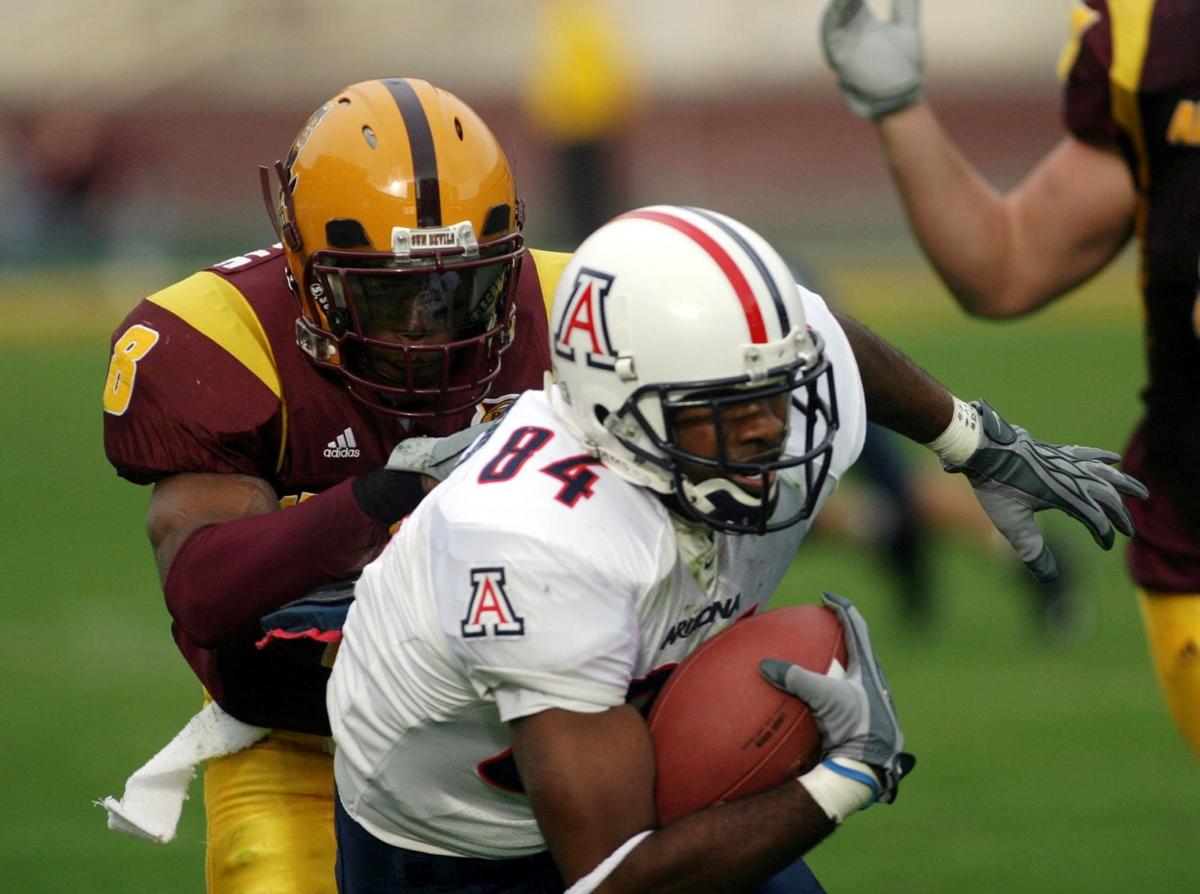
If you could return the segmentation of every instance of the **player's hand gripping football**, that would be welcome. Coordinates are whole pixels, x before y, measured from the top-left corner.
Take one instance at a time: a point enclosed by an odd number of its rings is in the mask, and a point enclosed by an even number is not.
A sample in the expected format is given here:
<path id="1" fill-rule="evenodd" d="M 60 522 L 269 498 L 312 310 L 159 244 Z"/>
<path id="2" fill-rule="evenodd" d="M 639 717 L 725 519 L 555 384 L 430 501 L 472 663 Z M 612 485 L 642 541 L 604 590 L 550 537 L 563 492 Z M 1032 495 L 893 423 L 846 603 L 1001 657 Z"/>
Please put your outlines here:
<path id="1" fill-rule="evenodd" d="M 892 0 L 891 20 L 877 20 L 863 0 L 830 0 L 822 17 L 821 38 L 826 60 L 837 76 L 841 90 L 852 111 L 860 116 L 875 119 L 903 109 L 917 102 L 922 94 L 923 57 L 919 24 L 920 0 Z"/>
<path id="2" fill-rule="evenodd" d="M 1098 545 L 1107 550 L 1114 546 L 1114 528 L 1127 536 L 1134 536 L 1134 524 L 1122 500 L 1122 494 L 1145 500 L 1149 492 L 1138 480 L 1112 467 L 1121 459 L 1117 453 L 1091 447 L 1054 445 L 1031 438 L 1025 429 L 1008 423 L 982 399 L 972 403 L 980 415 L 982 426 L 980 445 L 962 465 L 946 465 L 947 471 L 965 473 L 984 511 L 1035 576 L 1043 582 L 1059 577 L 1058 564 L 1046 545 L 1033 514 L 1044 509 L 1058 509 L 1074 517 L 1089 530 Z"/>
<path id="3" fill-rule="evenodd" d="M 770 683 L 805 702 L 809 706 L 822 737 L 824 759 L 843 757 L 868 764 L 877 769 L 879 780 L 860 780 L 873 787 L 878 801 L 889 803 L 895 799 L 900 781 L 915 766 L 915 758 L 904 750 L 904 738 L 885 677 L 871 646 L 866 622 L 850 601 L 840 596 L 824 593 L 821 601 L 837 615 L 845 637 L 848 665 L 844 676 L 824 675 L 775 658 L 760 661 L 760 671 Z"/>

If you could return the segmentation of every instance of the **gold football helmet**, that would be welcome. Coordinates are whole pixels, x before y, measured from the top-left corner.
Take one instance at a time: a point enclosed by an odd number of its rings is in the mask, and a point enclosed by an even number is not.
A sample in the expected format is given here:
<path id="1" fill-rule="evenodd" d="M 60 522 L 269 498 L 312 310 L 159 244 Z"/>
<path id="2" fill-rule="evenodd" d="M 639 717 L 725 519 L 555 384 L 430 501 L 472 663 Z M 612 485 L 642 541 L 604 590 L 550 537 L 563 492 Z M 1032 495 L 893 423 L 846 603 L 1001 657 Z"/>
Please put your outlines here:
<path id="1" fill-rule="evenodd" d="M 298 343 L 317 365 L 340 373 L 354 396 L 379 410 L 402 416 L 424 418 L 457 413 L 477 405 L 500 369 L 500 355 L 512 341 L 517 273 L 524 247 L 521 232 L 523 214 L 506 157 L 493 134 L 475 112 L 455 96 L 418 79 L 392 78 L 352 84 L 318 109 L 297 136 L 285 161 L 274 163 L 280 186 L 274 194 L 268 169 L 260 168 L 264 198 L 285 251 L 289 277 L 299 300 Z"/>

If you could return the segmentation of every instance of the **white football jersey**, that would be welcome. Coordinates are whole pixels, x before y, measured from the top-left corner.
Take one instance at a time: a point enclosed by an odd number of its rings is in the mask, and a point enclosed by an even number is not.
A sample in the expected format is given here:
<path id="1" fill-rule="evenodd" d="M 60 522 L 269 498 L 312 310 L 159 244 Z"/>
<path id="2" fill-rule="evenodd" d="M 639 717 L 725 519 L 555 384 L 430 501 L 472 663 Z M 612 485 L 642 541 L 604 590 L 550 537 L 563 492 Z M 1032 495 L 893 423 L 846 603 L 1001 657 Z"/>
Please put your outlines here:
<path id="1" fill-rule="evenodd" d="M 724 534 L 682 522 L 651 491 L 626 482 L 590 455 L 552 410 L 543 391 L 523 395 L 485 441 L 418 507 L 380 557 L 363 571 L 328 688 L 338 794 L 347 812 L 374 836 L 395 846 L 459 856 L 508 859 L 543 850 L 545 845 L 509 755 L 508 721 L 550 708 L 587 712 L 606 710 L 661 684 L 668 672 L 698 645 L 768 601 L 809 527 L 809 520 L 766 536 Z M 845 336 L 817 295 L 804 292 L 807 319 L 824 336 L 826 354 L 833 363 L 840 421 L 822 502 L 860 452 L 866 425 L 861 383 Z M 795 511 L 803 476 L 791 469 L 780 474 L 780 512 Z"/>

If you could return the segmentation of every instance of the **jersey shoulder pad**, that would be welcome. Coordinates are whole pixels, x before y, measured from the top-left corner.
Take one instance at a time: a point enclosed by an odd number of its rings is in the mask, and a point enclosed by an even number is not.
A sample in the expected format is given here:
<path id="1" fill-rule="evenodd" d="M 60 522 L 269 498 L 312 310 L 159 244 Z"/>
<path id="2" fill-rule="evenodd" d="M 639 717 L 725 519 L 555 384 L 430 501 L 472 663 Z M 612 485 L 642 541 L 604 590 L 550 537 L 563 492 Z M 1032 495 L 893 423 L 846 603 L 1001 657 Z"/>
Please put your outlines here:
<path id="1" fill-rule="evenodd" d="M 236 471 L 263 475 L 274 468 L 282 451 L 281 382 L 272 347 L 255 309 L 236 286 L 213 272 L 204 270 L 143 300 L 116 330 L 103 397 L 106 451 L 120 474 L 138 481 L 154 480 L 177 471 Z"/>
<path id="2" fill-rule="evenodd" d="M 1114 32 L 1107 1 L 1101 0 L 1087 0 L 1072 6 L 1068 38 L 1059 59 L 1058 74 L 1064 83 L 1063 104 L 1063 119 L 1068 130 L 1079 139 L 1087 141 L 1113 140 L 1119 131 L 1112 117 L 1112 84 L 1110 78 L 1114 57 Z"/>
<path id="3" fill-rule="evenodd" d="M 834 448 L 829 470 L 830 475 L 838 480 L 859 457 L 866 435 L 866 401 L 861 377 L 853 351 L 842 327 L 821 297 L 805 287 L 797 285 L 804 308 L 807 324 L 820 334 L 824 343 L 824 352 L 833 370 L 839 426 L 834 439 Z M 795 433 L 802 431 L 802 427 L 796 427 Z"/>
<path id="4" fill-rule="evenodd" d="M 534 249 L 530 249 L 529 254 L 533 259 L 541 289 L 547 316 L 549 318 L 555 292 L 564 271 L 571 257 L 571 253 Z"/>

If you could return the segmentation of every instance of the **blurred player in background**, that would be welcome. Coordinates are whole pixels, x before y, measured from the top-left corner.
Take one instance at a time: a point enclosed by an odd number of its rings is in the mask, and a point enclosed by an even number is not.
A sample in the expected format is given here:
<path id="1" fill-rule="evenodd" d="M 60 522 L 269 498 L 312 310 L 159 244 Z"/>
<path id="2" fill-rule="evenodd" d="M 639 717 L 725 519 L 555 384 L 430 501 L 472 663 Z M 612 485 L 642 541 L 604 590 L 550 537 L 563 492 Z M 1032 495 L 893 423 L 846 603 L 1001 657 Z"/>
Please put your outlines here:
<path id="1" fill-rule="evenodd" d="M 256 649 L 262 616 L 324 584 L 353 575 L 384 546 L 391 527 L 418 505 L 428 484 L 430 449 L 393 457 L 396 446 L 457 432 L 496 414 L 521 391 L 540 386 L 548 364 L 546 303 L 566 256 L 526 250 L 521 233 L 523 212 L 504 153 L 484 122 L 455 96 L 416 79 L 387 79 L 351 85 L 316 110 L 277 169 L 277 188 L 263 169 L 263 193 L 282 244 L 223 262 L 150 296 L 117 328 L 104 396 L 106 453 L 120 475 L 138 484 L 154 484 L 147 521 L 177 644 L 212 699 L 237 720 L 274 731 L 246 751 L 208 761 L 205 776 L 210 892 L 333 892 L 332 773 L 324 699 L 327 668 L 299 663 L 281 651 Z"/>
<path id="2" fill-rule="evenodd" d="M 543 174 L 544 180 L 553 178 L 558 199 L 556 236 L 573 248 L 595 229 L 629 206 L 623 199 L 617 144 L 629 130 L 639 104 L 639 72 L 629 44 L 627 30 L 610 0 L 541 0 L 533 26 L 533 45 L 523 82 L 522 107 L 531 130 L 545 142 L 552 158 L 552 171 Z M 554 210 L 544 208 L 542 214 L 554 214 Z"/>
<path id="3" fill-rule="evenodd" d="M 1125 463 L 1151 490 L 1149 502 L 1130 505 L 1139 530 L 1127 554 L 1158 679 L 1177 724 L 1200 757 L 1200 480 L 1192 466 L 1200 451 L 1200 341 L 1196 298 L 1200 219 L 1200 7 L 1186 0 L 1148 0 L 1139 3 L 1087 0 L 1073 6 L 1070 38 L 1060 60 L 1067 134 L 1009 194 L 999 194 L 984 181 L 957 149 L 922 96 L 922 55 L 918 0 L 893 0 L 891 18 L 877 21 L 862 0 L 831 0 L 825 11 L 821 29 L 825 54 L 853 111 L 872 120 L 918 241 L 959 303 L 972 314 L 998 318 L 1027 314 L 1066 293 L 1104 267 L 1135 233 L 1139 243 L 1149 379 L 1142 396 L 1146 410 L 1128 446 Z"/>

